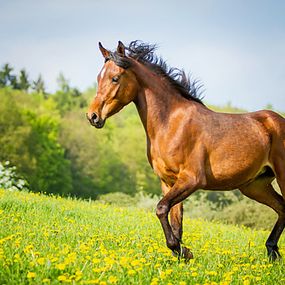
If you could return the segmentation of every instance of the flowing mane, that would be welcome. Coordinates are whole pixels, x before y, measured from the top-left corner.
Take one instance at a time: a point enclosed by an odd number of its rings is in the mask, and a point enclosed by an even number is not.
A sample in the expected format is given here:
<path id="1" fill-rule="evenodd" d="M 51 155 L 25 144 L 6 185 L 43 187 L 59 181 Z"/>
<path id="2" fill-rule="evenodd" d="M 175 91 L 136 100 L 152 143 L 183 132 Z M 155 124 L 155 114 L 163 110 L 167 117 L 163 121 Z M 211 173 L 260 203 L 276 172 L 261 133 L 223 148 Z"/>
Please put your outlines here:
<path id="1" fill-rule="evenodd" d="M 201 89 L 202 85 L 198 80 L 194 80 L 189 76 L 186 75 L 185 71 L 177 68 L 169 67 L 165 61 L 154 53 L 157 47 L 154 45 L 141 42 L 136 40 L 131 42 L 127 48 L 126 46 L 127 56 L 126 58 L 121 57 L 117 52 L 111 52 L 109 57 L 105 60 L 112 60 L 119 66 L 126 69 L 130 67 L 131 63 L 128 59 L 128 57 L 132 58 L 143 64 L 153 71 L 157 74 L 167 79 L 170 84 L 178 91 L 180 95 L 189 100 L 195 101 L 203 105 L 202 98 L 202 94 Z"/>

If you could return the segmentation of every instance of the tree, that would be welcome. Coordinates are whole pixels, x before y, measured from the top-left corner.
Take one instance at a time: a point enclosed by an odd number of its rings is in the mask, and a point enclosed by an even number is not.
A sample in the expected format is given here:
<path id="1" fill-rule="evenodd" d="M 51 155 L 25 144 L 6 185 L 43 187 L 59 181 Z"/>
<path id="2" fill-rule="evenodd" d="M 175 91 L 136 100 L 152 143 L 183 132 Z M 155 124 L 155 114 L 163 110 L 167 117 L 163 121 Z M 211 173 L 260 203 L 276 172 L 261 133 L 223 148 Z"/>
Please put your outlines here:
<path id="1" fill-rule="evenodd" d="M 10 85 L 13 89 L 18 90 L 20 89 L 20 86 L 16 76 L 14 75 L 10 75 Z"/>
<path id="2" fill-rule="evenodd" d="M 32 88 L 38 93 L 42 94 L 46 94 L 45 89 L 45 85 L 42 77 L 41 74 L 37 77 L 39 78 L 35 81 L 33 81 L 33 83 Z"/>
<path id="3" fill-rule="evenodd" d="M 2 88 L 6 86 L 5 76 L 3 71 L 0 71 L 0 88 Z"/>
<path id="4" fill-rule="evenodd" d="M 0 72 L 0 87 L 3 87 L 8 86 L 11 80 L 11 71 L 14 69 L 7 63 L 5 64 L 4 64 L 1 71 Z"/>
<path id="5" fill-rule="evenodd" d="M 57 79 L 58 87 L 59 85 L 59 90 L 65 93 L 68 93 L 70 90 L 69 82 L 64 76 L 62 72 L 61 72 L 58 77 Z"/>
<path id="6" fill-rule="evenodd" d="M 76 88 L 74 88 L 70 87 L 69 82 L 64 76 L 63 73 L 60 73 L 57 79 L 57 81 L 59 89 L 56 93 L 54 97 L 55 101 L 56 101 L 61 112 L 63 114 L 77 107 L 85 107 L 86 105 L 86 100 L 80 95 L 82 95 L 80 91 Z"/>
<path id="7" fill-rule="evenodd" d="M 30 86 L 29 80 L 28 79 L 28 75 L 25 69 L 21 69 L 23 70 L 20 70 L 19 83 L 19 89 L 23 90 L 27 92 Z"/>

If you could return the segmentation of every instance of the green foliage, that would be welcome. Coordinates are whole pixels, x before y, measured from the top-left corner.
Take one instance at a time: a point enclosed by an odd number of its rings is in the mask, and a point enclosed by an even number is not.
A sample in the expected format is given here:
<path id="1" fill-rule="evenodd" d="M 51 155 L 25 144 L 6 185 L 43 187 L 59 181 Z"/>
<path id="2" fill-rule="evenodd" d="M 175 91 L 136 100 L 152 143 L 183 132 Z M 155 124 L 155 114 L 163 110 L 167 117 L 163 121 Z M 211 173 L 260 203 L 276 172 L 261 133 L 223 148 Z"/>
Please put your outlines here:
<path id="1" fill-rule="evenodd" d="M 16 171 L 16 167 L 15 166 L 11 166 L 9 160 L 2 164 L 0 161 L 0 188 L 8 190 L 22 190 L 28 187 L 28 183 L 24 179 L 20 178 Z"/>
<path id="2" fill-rule="evenodd" d="M 35 91 L 37 93 L 42 94 L 46 94 L 45 89 L 45 84 L 41 75 L 41 73 L 36 80 L 32 82 L 32 87 Z"/>
<path id="3" fill-rule="evenodd" d="M 29 80 L 28 79 L 28 75 L 25 69 L 21 69 L 23 70 L 20 70 L 19 83 L 19 89 L 27 92 L 30 86 Z"/>
<path id="4" fill-rule="evenodd" d="M 26 142 L 29 147 L 30 160 L 35 161 L 35 166 L 29 172 L 29 181 L 32 189 L 39 191 L 50 193 L 63 193 L 67 194 L 71 192 L 72 188 L 71 188 L 70 165 L 69 161 L 64 158 L 64 150 L 58 142 L 58 124 L 57 120 L 47 115 L 38 115 L 30 111 L 26 112 L 26 121 L 31 128 L 29 135 L 27 138 Z"/>
<path id="5" fill-rule="evenodd" d="M 52 105 L 51 101 L 46 100 L 40 95 L 35 95 L 29 98 L 25 93 L 13 91 L 9 89 L 2 89 L 0 92 L 0 99 L 3 104 L 0 105 L 0 142 L 1 148 L 0 157 L 0 161 L 11 161 L 12 164 L 17 166 L 20 174 L 28 181 L 31 188 L 34 191 L 61 193 L 68 193 L 71 191 L 70 162 L 64 158 L 64 150 L 58 142 L 59 123 L 56 111 Z"/>
<path id="6" fill-rule="evenodd" d="M 74 88 L 70 87 L 69 82 L 64 76 L 61 72 L 57 79 L 59 90 L 55 93 L 53 97 L 56 102 L 57 102 L 57 106 L 63 116 L 66 112 L 71 111 L 79 108 L 83 109 L 82 108 L 87 106 L 86 101 L 83 97 L 80 91 L 76 88 Z"/>
<path id="7" fill-rule="evenodd" d="M 135 192 L 135 183 L 134 178 L 131 174 L 131 169 L 121 161 L 119 155 L 112 149 L 112 125 L 107 125 L 102 132 L 97 132 L 90 127 L 84 115 L 80 112 L 70 112 L 63 117 L 61 128 L 61 143 L 67 151 L 67 158 L 71 161 L 72 169 L 74 194 L 86 197 L 95 197 L 99 194 L 111 192 L 123 192 L 131 194 Z"/>

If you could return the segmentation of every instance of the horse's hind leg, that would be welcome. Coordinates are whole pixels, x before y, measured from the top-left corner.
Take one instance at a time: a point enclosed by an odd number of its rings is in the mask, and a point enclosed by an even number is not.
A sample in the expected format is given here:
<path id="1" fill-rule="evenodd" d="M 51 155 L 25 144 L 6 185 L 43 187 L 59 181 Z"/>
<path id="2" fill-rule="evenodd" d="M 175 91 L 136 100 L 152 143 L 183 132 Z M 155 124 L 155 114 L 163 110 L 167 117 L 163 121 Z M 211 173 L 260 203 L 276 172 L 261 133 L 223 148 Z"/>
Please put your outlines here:
<path id="1" fill-rule="evenodd" d="M 282 196 L 277 193 L 274 189 L 271 184 L 273 178 L 261 178 L 245 186 L 240 188 L 240 191 L 246 196 L 270 207 L 278 214 L 278 219 L 273 229 L 266 242 L 266 246 L 269 258 L 272 260 L 274 260 L 281 256 L 280 255 L 277 244 L 281 234 L 285 226 L 285 202 Z"/>

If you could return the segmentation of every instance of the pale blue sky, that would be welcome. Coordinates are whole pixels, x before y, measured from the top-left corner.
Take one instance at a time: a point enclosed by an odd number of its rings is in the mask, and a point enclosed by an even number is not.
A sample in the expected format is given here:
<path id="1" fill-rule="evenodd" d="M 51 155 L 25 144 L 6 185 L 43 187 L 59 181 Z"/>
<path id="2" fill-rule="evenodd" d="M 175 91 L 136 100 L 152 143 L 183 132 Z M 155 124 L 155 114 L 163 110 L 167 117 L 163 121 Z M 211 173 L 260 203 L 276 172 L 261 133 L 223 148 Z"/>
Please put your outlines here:
<path id="1" fill-rule="evenodd" d="M 136 39 L 158 44 L 159 48 L 157 52 L 172 66 L 182 68 L 203 82 L 205 90 L 205 102 L 224 106 L 228 101 L 236 106 L 251 110 L 259 110 L 270 102 L 277 110 L 285 111 L 285 1 L 204 0 L 196 1 L 178 1 L 149 0 L 145 1 L 125 0 L 93 0 L 28 0 L 24 1 L 16 0 L 0 0 L 0 64 L 11 63 L 17 71 L 25 66 L 31 77 L 35 78 L 40 72 L 43 76 L 49 91 L 55 91 L 57 77 L 60 71 L 70 80 L 71 85 L 83 90 L 93 84 L 103 63 L 98 47 L 99 40 L 109 49 L 115 49 L 118 39 L 126 43 Z"/>

